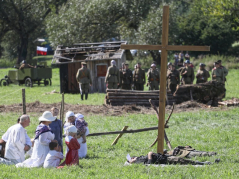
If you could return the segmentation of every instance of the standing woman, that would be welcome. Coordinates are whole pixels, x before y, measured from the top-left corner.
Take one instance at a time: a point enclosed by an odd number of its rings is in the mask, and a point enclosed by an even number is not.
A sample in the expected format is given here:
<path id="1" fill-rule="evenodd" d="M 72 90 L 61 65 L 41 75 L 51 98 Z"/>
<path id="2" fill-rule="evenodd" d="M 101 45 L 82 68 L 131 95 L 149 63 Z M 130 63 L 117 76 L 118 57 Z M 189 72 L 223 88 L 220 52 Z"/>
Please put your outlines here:
<path id="1" fill-rule="evenodd" d="M 49 148 L 49 143 L 53 141 L 58 142 L 54 140 L 53 140 L 55 136 L 51 131 L 50 127 L 49 126 L 50 123 L 55 120 L 55 118 L 50 111 L 45 111 L 39 119 L 40 123 L 37 127 L 35 134 L 34 142 L 34 146 L 33 151 L 31 158 L 30 158 L 26 160 L 22 163 L 17 164 L 16 167 L 39 167 L 43 166 L 44 161 L 50 149 Z"/>

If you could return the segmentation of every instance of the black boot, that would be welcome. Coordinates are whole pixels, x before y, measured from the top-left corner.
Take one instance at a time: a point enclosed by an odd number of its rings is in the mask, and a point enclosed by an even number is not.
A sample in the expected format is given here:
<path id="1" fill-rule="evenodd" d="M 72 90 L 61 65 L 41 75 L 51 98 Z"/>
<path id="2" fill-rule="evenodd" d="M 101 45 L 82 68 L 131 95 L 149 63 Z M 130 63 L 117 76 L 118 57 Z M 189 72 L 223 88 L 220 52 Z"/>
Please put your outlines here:
<path id="1" fill-rule="evenodd" d="M 81 94 L 81 100 L 83 100 L 83 98 L 84 94 Z"/>
<path id="2" fill-rule="evenodd" d="M 85 96 L 85 100 L 89 99 L 88 98 L 88 93 L 86 93 Z"/>

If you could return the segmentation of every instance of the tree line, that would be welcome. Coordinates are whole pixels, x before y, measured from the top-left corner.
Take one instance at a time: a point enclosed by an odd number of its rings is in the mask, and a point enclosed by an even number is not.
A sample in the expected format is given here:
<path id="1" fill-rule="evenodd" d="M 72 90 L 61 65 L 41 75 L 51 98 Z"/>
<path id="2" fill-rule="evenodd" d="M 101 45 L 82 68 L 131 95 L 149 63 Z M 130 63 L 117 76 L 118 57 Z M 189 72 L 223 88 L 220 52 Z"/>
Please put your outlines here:
<path id="1" fill-rule="evenodd" d="M 162 22 L 162 9 L 163 3 L 170 5 L 169 44 L 176 45 L 207 45 L 211 46 L 210 54 L 228 54 L 233 55 L 239 52 L 232 49 L 232 44 L 238 40 L 239 36 L 239 2 L 235 0 L 224 0 L 220 1 L 214 0 L 179 0 L 177 1 L 169 0 L 103 0 L 8 0 L 0 1 L 0 58 L 6 58 L 10 60 L 15 60 L 19 63 L 24 59 L 30 59 L 35 53 L 36 44 L 34 44 L 34 40 L 39 37 L 47 38 L 52 47 L 59 45 L 70 45 L 77 42 L 94 42 L 111 40 L 113 38 L 119 40 L 126 40 L 130 43 L 139 44 L 161 44 Z M 160 53 L 157 51 L 150 51 L 152 58 L 156 61 L 160 61 Z"/>

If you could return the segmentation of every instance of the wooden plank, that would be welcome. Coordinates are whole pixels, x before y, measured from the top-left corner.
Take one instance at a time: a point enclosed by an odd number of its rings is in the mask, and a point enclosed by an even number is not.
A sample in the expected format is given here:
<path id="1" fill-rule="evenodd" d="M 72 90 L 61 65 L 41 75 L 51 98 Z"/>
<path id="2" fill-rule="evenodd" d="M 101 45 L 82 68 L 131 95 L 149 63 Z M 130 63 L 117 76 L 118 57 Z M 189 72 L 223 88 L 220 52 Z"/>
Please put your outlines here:
<path id="1" fill-rule="evenodd" d="M 145 50 L 162 50 L 162 45 L 131 45 L 131 44 L 129 45 L 121 44 L 121 47 L 119 48 L 124 49 L 130 50 L 130 49 Z"/>
<path id="2" fill-rule="evenodd" d="M 163 154 L 164 146 L 164 135 L 165 107 L 165 97 L 167 92 L 166 88 L 166 84 L 167 64 L 167 51 L 164 47 L 161 52 L 161 68 L 160 83 L 159 102 L 159 112 L 158 131 L 158 138 L 157 153 L 159 153 Z M 164 6 L 163 9 L 163 14 L 162 33 L 162 46 L 165 47 L 168 45 L 168 41 L 169 21 L 169 6 Z"/>
<path id="3" fill-rule="evenodd" d="M 115 145 L 118 141 L 120 137 L 121 138 L 123 134 L 124 133 L 122 133 L 118 135 L 111 145 Z M 126 131 L 128 127 L 129 126 L 124 126 L 122 130 L 120 131 Z"/>
<path id="4" fill-rule="evenodd" d="M 169 50 L 174 51 L 210 51 L 210 46 L 185 46 L 171 45 L 167 45 L 166 48 L 169 52 Z"/>
<path id="5" fill-rule="evenodd" d="M 132 91 L 133 90 L 128 90 L 114 89 L 107 89 L 107 92 L 114 92 L 125 93 L 123 92 L 130 93 L 154 93 L 158 94 L 159 92 L 159 90 L 149 91 L 140 91 L 136 90 Z"/>

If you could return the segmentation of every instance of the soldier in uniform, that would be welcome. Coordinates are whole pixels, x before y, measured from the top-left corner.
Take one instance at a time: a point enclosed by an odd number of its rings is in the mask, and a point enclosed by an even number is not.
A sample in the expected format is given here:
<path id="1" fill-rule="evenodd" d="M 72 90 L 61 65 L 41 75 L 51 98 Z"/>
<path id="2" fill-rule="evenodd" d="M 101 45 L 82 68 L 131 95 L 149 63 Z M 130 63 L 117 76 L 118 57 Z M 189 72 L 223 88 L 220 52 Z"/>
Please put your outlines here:
<path id="1" fill-rule="evenodd" d="M 86 63 L 84 62 L 81 63 L 82 66 L 78 71 L 76 75 L 76 79 L 79 84 L 80 91 L 81 95 L 81 100 L 83 100 L 83 96 L 85 93 L 85 100 L 87 100 L 88 99 L 89 87 L 90 86 L 92 85 L 91 74 L 90 76 L 90 71 L 88 68 L 87 70 Z"/>
<path id="2" fill-rule="evenodd" d="M 223 69 L 224 74 L 224 78 L 226 82 L 226 77 L 228 74 L 228 70 L 223 66 L 221 64 L 222 61 L 220 60 L 216 61 L 219 63 L 219 67 Z"/>
<path id="3" fill-rule="evenodd" d="M 154 64 L 152 64 L 151 67 L 147 73 L 148 81 L 147 85 L 151 86 L 149 88 L 149 90 L 159 90 L 159 80 L 160 82 L 159 72 L 160 71 L 156 70 L 156 65 Z"/>
<path id="4" fill-rule="evenodd" d="M 133 83 L 133 78 L 132 71 L 128 68 L 128 64 L 126 63 L 125 63 L 121 71 L 121 73 L 122 77 L 120 83 L 121 81 L 121 88 L 127 90 L 131 90 L 131 86 Z"/>
<path id="5" fill-rule="evenodd" d="M 115 60 L 113 60 L 111 61 L 111 65 L 112 66 L 108 67 L 107 73 L 105 79 L 105 83 L 107 84 L 107 88 L 110 89 L 117 89 L 118 86 L 120 82 L 120 74 L 119 70 L 116 66 L 116 64 Z"/>
<path id="6" fill-rule="evenodd" d="M 21 66 L 20 65 L 19 69 L 28 68 L 37 68 L 31 65 L 27 64 L 26 60 L 23 60 Z"/>
<path id="7" fill-rule="evenodd" d="M 144 90 L 145 78 L 145 72 L 142 68 L 141 70 L 141 63 L 138 63 L 137 66 L 137 70 L 136 68 L 133 74 L 133 76 L 134 86 L 135 90 L 139 90 L 143 91 Z"/>
<path id="8" fill-rule="evenodd" d="M 167 74 L 167 78 L 168 90 L 169 88 L 171 92 L 173 95 L 176 90 L 177 85 L 179 85 L 180 81 L 180 77 L 179 72 L 175 69 L 175 65 L 171 65 L 171 67 L 172 68 L 168 69 Z"/>
<path id="9" fill-rule="evenodd" d="M 225 83 L 225 79 L 224 70 L 220 67 L 218 62 L 215 62 L 214 65 L 215 66 L 212 70 L 212 80 L 215 81 L 220 82 L 224 84 Z"/>
<path id="10" fill-rule="evenodd" d="M 194 73 L 194 71 L 192 67 L 190 67 L 190 62 L 191 61 L 187 60 L 185 62 L 186 67 L 182 69 L 181 74 L 182 77 L 182 81 L 184 85 L 187 84 L 193 84 L 194 76 L 195 78 Z"/>
<path id="11" fill-rule="evenodd" d="M 208 79 L 210 76 L 209 72 L 205 69 L 205 64 L 201 63 L 200 62 L 200 66 L 198 71 L 197 72 L 196 77 L 197 79 L 196 84 L 200 83 L 204 83 L 208 81 Z"/>

